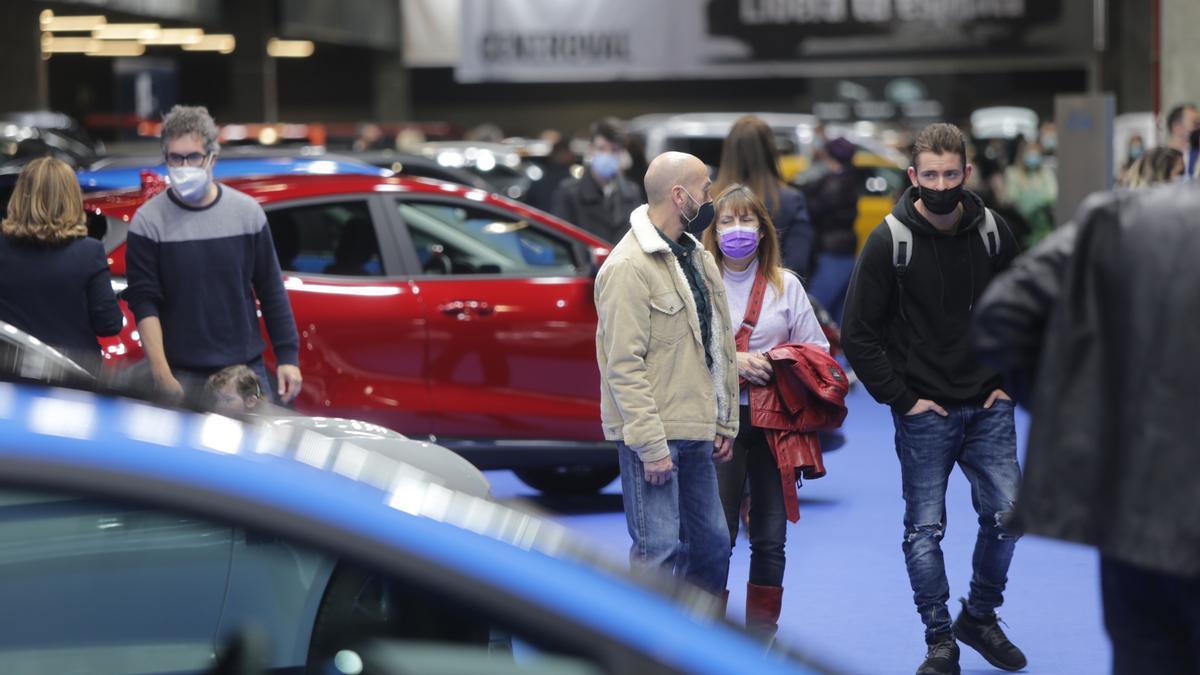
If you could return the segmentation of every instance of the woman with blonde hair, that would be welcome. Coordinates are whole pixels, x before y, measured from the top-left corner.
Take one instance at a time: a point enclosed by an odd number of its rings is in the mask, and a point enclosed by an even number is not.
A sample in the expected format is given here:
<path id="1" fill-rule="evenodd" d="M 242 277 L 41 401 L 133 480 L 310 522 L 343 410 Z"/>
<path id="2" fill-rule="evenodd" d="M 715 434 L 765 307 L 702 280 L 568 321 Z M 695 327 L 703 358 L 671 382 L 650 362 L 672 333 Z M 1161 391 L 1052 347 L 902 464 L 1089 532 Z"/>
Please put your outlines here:
<path id="1" fill-rule="evenodd" d="M 1132 189 L 1136 189 L 1169 182 L 1180 179 L 1185 173 L 1184 155 L 1178 150 L 1163 145 L 1149 150 L 1132 162 L 1120 181 L 1120 186 Z"/>
<path id="2" fill-rule="evenodd" d="M 34 159 L 20 173 L 8 206 L 8 214 L 0 227 L 0 319 L 61 350 L 85 367 L 95 370 L 102 362 L 97 336 L 117 335 L 123 324 L 123 317 L 112 288 L 105 250 L 101 242 L 88 237 L 81 192 L 74 173 L 66 163 L 51 157 Z"/>
<path id="3" fill-rule="evenodd" d="M 772 129 L 761 119 L 751 114 L 737 119 L 722 145 L 721 163 L 711 189 L 713 194 L 719 194 L 730 185 L 737 184 L 746 185 L 765 205 L 777 230 L 779 252 L 782 266 L 808 279 L 812 253 L 814 232 L 804 195 L 784 182 L 779 167 L 779 154 Z"/>
<path id="4" fill-rule="evenodd" d="M 749 516 L 750 570 L 746 601 L 746 627 L 768 639 L 775 634 L 781 609 L 788 516 L 778 462 L 763 429 L 752 426 L 748 387 L 768 385 L 774 375 L 770 361 L 762 354 L 782 344 L 810 344 L 828 351 L 829 346 L 799 277 L 782 267 L 775 227 L 763 201 L 748 187 L 737 183 L 728 185 L 714 201 L 715 221 L 703 232 L 703 242 L 721 269 L 738 349 L 737 366 L 743 384 L 740 395 L 740 424 L 731 461 L 717 466 L 718 483 L 732 546 L 736 540 L 744 486 L 749 482 L 751 504 Z"/>

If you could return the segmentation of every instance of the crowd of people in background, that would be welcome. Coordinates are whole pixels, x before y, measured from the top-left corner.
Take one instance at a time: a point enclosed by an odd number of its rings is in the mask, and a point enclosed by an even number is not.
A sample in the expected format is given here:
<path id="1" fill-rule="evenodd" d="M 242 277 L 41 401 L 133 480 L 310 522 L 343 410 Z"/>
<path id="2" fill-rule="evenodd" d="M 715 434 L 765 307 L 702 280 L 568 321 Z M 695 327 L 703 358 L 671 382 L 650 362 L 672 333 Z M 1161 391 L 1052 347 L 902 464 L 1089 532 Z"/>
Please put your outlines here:
<path id="1" fill-rule="evenodd" d="M 1047 122 L 1034 138 L 973 139 L 951 124 L 923 128 L 911 148 L 906 185 L 891 211 L 861 243 L 855 230 L 862 179 L 854 162 L 859 149 L 849 138 L 821 137 L 812 155 L 820 175 L 801 189 L 785 181 L 772 128 L 752 115 L 736 120 L 724 141 L 718 167 L 676 151 L 647 160 L 616 120 L 591 125 L 581 168 L 567 138 L 549 132 L 550 157 L 527 199 L 615 246 L 595 278 L 597 364 L 601 374 L 601 427 L 617 448 L 633 566 L 671 568 L 697 586 L 727 599 L 729 560 L 749 496 L 750 567 L 744 621 L 769 644 L 780 620 L 787 523 L 798 519 L 796 482 L 825 475 L 816 433 L 842 423 L 847 378 L 833 357 L 809 293 L 841 323 L 845 356 L 872 397 L 891 409 L 904 503 L 902 549 L 928 651 L 917 675 L 957 674 L 961 641 L 1003 670 L 1022 670 L 1027 660 L 1001 629 L 998 616 L 1017 542 L 1025 529 L 1096 545 L 1103 551 L 1103 591 L 1116 673 L 1183 672 L 1174 666 L 1196 658 L 1198 533 L 1186 514 L 1198 492 L 1188 453 L 1195 434 L 1195 374 L 1171 369 L 1193 363 L 1195 330 L 1149 345 L 1136 328 L 1200 310 L 1187 256 L 1198 243 L 1195 192 L 1153 193 L 1141 189 L 1194 176 L 1200 162 L 1200 110 L 1183 104 L 1166 116 L 1166 143 L 1150 148 L 1140 135 L 1130 137 L 1119 191 L 1086 201 L 1078 223 L 1057 223 L 1057 131 Z M 298 336 L 264 212 L 254 200 L 212 179 L 219 130 L 204 108 L 175 107 L 162 123 L 161 147 L 171 187 L 142 206 L 129 226 L 125 299 L 137 321 L 151 383 L 166 395 L 207 395 L 219 409 L 244 412 L 296 397 L 302 385 Z M 20 174 L 0 236 L 0 318 L 63 350 L 93 370 L 99 367 L 97 336 L 115 335 L 123 324 L 101 242 L 88 238 L 80 188 L 70 167 L 55 158 L 31 161 Z M 968 476 L 979 521 L 969 592 L 954 620 L 940 544 L 946 530 L 946 482 L 956 464 Z M 1031 403 L 1034 419 L 1029 498 L 1022 508 L 1013 398 Z M 1125 366 L 1121 342 L 1102 329 L 1112 324 L 1133 330 L 1140 356 Z M 1112 461 L 1150 466 L 1132 491 L 1123 490 Z M 278 363 L 272 379 L 263 365 L 259 308 Z M 1115 224 L 1154 228 L 1155 236 L 1124 240 Z M 1140 436 L 1121 423 L 1138 414 L 1158 425 Z M 1127 496 L 1128 504 L 1097 500 L 1102 490 Z M 500 140 L 499 128 L 476 129 L 476 138 Z M 1058 490 L 1064 474 L 1089 489 Z M 1130 294 L 1104 294 L 1108 277 Z M 378 129 L 364 132 L 364 148 L 380 141 Z M 808 391 L 804 409 L 794 408 L 796 391 Z M 1043 352 L 1055 357 L 1050 367 L 1037 370 Z M 1126 409 L 1126 397 L 1156 404 Z M 1144 387 L 1148 372 L 1166 386 Z"/>

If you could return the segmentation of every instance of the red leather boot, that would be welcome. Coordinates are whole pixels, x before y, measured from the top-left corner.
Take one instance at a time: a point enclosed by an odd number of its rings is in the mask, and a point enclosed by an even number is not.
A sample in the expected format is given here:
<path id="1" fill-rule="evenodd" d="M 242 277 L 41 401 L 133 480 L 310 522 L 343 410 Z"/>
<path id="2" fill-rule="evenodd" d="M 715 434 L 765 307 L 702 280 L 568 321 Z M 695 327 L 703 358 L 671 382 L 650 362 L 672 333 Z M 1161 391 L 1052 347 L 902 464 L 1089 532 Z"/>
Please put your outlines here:
<path id="1" fill-rule="evenodd" d="M 748 582 L 746 601 L 746 627 L 752 632 L 762 636 L 768 643 L 773 639 L 778 628 L 778 621 L 781 611 L 783 588 L 776 586 L 761 586 Z"/>

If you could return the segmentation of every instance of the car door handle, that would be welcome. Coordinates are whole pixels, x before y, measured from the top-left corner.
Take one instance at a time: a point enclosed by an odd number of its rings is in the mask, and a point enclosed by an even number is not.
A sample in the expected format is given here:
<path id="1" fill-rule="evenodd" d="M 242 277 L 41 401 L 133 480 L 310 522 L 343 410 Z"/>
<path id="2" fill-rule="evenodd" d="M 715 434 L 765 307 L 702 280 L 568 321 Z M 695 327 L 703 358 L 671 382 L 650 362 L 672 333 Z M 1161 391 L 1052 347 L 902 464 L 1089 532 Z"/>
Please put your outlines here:
<path id="1" fill-rule="evenodd" d="M 438 310 L 445 315 L 462 319 L 473 317 L 487 317 L 493 315 L 495 310 L 493 306 L 484 301 L 468 300 L 456 300 L 439 305 Z"/>

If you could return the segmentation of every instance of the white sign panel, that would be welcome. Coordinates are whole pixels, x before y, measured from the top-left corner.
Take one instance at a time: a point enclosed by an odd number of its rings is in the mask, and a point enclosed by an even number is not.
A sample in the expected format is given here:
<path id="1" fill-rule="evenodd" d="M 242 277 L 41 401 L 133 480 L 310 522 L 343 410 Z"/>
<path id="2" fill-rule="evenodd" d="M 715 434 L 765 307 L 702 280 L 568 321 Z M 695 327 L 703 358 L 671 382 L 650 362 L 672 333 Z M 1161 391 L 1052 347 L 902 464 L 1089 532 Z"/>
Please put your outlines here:
<path id="1" fill-rule="evenodd" d="M 463 42 L 457 79 L 462 82 L 499 81 L 602 81 L 618 79 L 663 79 L 690 70 L 689 62 L 695 59 L 694 46 L 706 37 L 699 0 L 462 0 Z"/>

